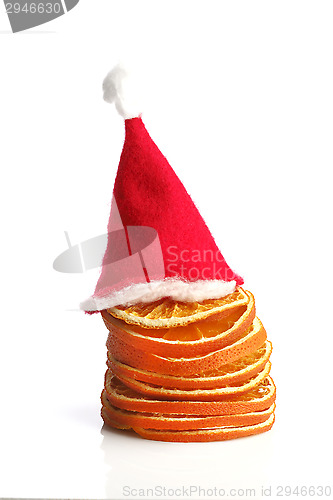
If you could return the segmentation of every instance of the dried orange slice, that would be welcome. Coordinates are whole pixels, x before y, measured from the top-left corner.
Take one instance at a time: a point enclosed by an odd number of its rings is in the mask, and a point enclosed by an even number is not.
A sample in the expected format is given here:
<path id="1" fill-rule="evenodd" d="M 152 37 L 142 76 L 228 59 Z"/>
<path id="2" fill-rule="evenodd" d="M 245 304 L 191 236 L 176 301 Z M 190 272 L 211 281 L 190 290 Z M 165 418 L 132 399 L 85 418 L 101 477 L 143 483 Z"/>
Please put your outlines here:
<path id="1" fill-rule="evenodd" d="M 253 295 L 247 291 L 248 300 L 247 304 L 236 308 L 228 312 L 228 314 L 218 320 L 209 318 L 198 322 L 192 322 L 184 326 L 156 329 L 152 330 L 135 325 L 128 325 L 125 321 L 114 318 L 111 314 L 106 311 L 101 312 L 105 324 L 111 333 L 128 344 L 144 351 L 163 356 L 182 357 L 191 357 L 199 354 L 202 355 L 214 351 L 234 342 L 249 328 L 255 316 L 255 303 Z"/>
<path id="2" fill-rule="evenodd" d="M 240 358 L 234 362 L 223 365 L 212 372 L 206 372 L 200 377 L 180 377 L 169 375 L 165 375 L 138 369 L 122 363 L 118 361 L 108 352 L 108 358 L 107 365 L 114 374 L 119 377 L 126 377 L 143 382 L 147 382 L 165 388 L 192 389 L 195 387 L 199 389 L 214 389 L 231 385 L 236 385 L 258 374 L 263 368 L 267 362 L 272 351 L 272 344 L 267 340 L 262 346 L 251 354 Z"/>
<path id="3" fill-rule="evenodd" d="M 108 370 L 105 377 L 105 388 L 110 404 L 118 408 L 131 411 L 170 414 L 201 415 L 223 415 L 254 412 L 264 410 L 270 407 L 275 401 L 275 387 L 272 379 L 268 376 L 254 388 L 244 394 L 227 398 L 222 401 L 176 401 L 152 399 L 145 397 L 126 386 Z"/>
<path id="4" fill-rule="evenodd" d="M 265 432 L 272 428 L 275 418 L 273 413 L 265 422 L 254 425 L 237 427 L 225 427 L 209 429 L 182 431 L 160 431 L 151 429 L 135 428 L 133 430 L 142 437 L 147 439 L 154 440 L 172 442 L 203 442 L 228 440 L 257 434 Z"/>
<path id="5" fill-rule="evenodd" d="M 118 377 L 126 386 L 147 397 L 165 400 L 173 400 L 218 401 L 222 400 L 229 396 L 235 396 L 247 392 L 255 387 L 269 374 L 271 366 L 270 360 L 268 361 L 263 369 L 260 373 L 239 385 L 213 389 L 195 389 L 189 390 L 173 389 L 161 387 L 157 387 L 153 385 L 145 383 L 126 377 Z"/>
<path id="6" fill-rule="evenodd" d="M 120 340 L 110 333 L 106 345 L 112 356 L 117 360 L 121 362 L 140 369 L 168 375 L 183 376 L 191 376 L 201 374 L 209 370 L 216 370 L 222 365 L 232 362 L 257 350 L 266 341 L 267 335 L 265 330 L 259 319 L 255 318 L 249 330 L 238 340 L 231 345 L 205 355 L 188 358 L 175 358 L 158 356 L 138 349 Z"/>
<path id="7" fill-rule="evenodd" d="M 134 430 L 129 426 L 124 424 L 120 424 L 120 423 L 114 420 L 112 420 L 105 408 L 106 407 L 102 406 L 101 413 L 102 418 L 104 421 L 104 423 L 110 427 L 120 430 Z"/>
<path id="8" fill-rule="evenodd" d="M 226 426 L 217 428 L 189 430 L 163 430 L 147 429 L 140 427 L 134 427 L 133 430 L 142 437 L 146 439 L 170 442 L 200 442 L 219 441 L 226 440 L 258 434 L 268 431 L 272 428 L 275 418 L 273 412 L 268 419 L 261 423 L 243 426 Z M 104 407 L 103 406 L 101 414 L 104 421 L 108 426 L 124 430 L 130 430 L 130 427 L 112 420 Z"/>
<path id="9" fill-rule="evenodd" d="M 168 328 L 186 325 L 190 323 L 203 320 L 209 317 L 220 318 L 241 306 L 246 305 L 249 299 L 248 296 L 242 288 L 238 287 L 233 293 L 221 298 L 205 300 L 201 302 L 181 302 L 166 298 L 151 303 L 143 304 L 141 303 L 130 306 L 117 306 L 107 310 L 111 315 L 124 321 L 129 324 L 139 325 L 145 328 Z"/>
<path id="10" fill-rule="evenodd" d="M 263 422 L 269 418 L 275 409 L 275 403 L 268 409 L 261 411 L 242 414 L 229 415 L 201 416 L 168 415 L 153 413 L 143 413 L 125 410 L 121 410 L 111 405 L 107 398 L 107 394 L 104 390 L 101 397 L 102 404 L 105 410 L 106 415 L 120 426 L 133 428 L 140 427 L 147 429 L 166 430 L 187 430 L 229 426 L 244 426 L 257 424 Z"/>

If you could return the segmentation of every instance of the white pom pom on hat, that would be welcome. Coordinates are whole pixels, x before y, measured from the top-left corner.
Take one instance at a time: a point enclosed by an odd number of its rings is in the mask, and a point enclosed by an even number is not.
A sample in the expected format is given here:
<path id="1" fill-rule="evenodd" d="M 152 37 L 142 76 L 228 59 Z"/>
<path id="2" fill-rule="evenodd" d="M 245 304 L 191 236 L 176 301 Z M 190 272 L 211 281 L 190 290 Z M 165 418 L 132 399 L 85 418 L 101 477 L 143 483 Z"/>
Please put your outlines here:
<path id="1" fill-rule="evenodd" d="M 114 103 L 119 114 L 125 119 L 129 119 L 141 116 L 142 112 L 142 97 L 140 89 L 140 82 L 138 78 L 134 78 L 133 73 L 129 74 L 123 65 L 119 63 L 108 73 L 103 82 L 104 100 L 109 103 Z"/>

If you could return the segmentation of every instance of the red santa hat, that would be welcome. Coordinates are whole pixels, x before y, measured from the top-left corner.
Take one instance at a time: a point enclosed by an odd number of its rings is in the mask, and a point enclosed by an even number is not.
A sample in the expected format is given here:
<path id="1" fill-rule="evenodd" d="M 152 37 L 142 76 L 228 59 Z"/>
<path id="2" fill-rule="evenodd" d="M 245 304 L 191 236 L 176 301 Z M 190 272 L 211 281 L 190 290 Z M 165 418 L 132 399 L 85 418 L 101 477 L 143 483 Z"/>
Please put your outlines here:
<path id="1" fill-rule="evenodd" d="M 125 120 L 125 140 L 115 181 L 108 230 L 108 241 L 101 272 L 94 294 L 81 304 L 81 308 L 89 313 L 120 305 L 151 302 L 167 297 L 180 301 L 198 301 L 222 297 L 233 292 L 237 285 L 243 284 L 243 279 L 232 271 L 223 257 L 201 215 L 181 182 L 168 162 L 149 135 L 141 118 L 141 111 L 134 96 L 126 71 L 120 66 L 116 66 L 106 77 L 103 84 L 104 98 L 107 102 L 114 103 L 119 113 Z"/>

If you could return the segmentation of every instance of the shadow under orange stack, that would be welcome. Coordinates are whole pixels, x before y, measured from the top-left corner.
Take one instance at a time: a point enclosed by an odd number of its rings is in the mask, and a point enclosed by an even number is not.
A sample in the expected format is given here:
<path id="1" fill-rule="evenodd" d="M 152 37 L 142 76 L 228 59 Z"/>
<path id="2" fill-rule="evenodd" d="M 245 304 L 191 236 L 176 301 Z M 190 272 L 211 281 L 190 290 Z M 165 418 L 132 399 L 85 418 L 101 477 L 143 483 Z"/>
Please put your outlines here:
<path id="1" fill-rule="evenodd" d="M 108 355 L 104 389 L 102 393 L 102 418 L 107 425 L 120 429 L 133 430 L 143 437 L 154 440 L 184 442 L 224 440 L 261 433 L 271 428 L 274 421 L 275 397 L 275 386 L 269 375 L 271 364 L 269 360 L 272 348 L 263 325 L 256 316 L 254 296 L 239 286 L 234 292 L 220 299 L 205 300 L 201 302 L 180 302 L 166 298 L 147 304 L 138 304 L 127 307 L 118 306 L 100 312 L 109 331 L 107 343 Z"/>

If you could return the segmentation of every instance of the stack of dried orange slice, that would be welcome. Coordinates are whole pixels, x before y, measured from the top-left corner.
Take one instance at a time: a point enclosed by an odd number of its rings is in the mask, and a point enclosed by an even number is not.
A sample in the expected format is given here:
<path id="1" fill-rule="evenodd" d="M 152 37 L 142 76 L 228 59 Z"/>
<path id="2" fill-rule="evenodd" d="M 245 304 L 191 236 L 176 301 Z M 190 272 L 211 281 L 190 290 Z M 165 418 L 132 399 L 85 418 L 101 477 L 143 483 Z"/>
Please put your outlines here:
<path id="1" fill-rule="evenodd" d="M 105 387 L 102 394 L 102 416 L 106 424 L 119 429 L 132 429 L 140 435 L 148 439 L 179 442 L 224 440 L 264 432 L 272 427 L 274 420 L 275 398 L 275 386 L 269 374 L 271 365 L 269 360 L 272 348 L 262 324 L 256 316 L 254 296 L 240 287 L 236 291 L 222 298 L 190 303 L 175 301 L 167 298 L 148 304 L 138 304 L 126 307 L 118 306 L 101 312 L 103 319 L 109 331 L 107 343 L 108 353 Z"/>

